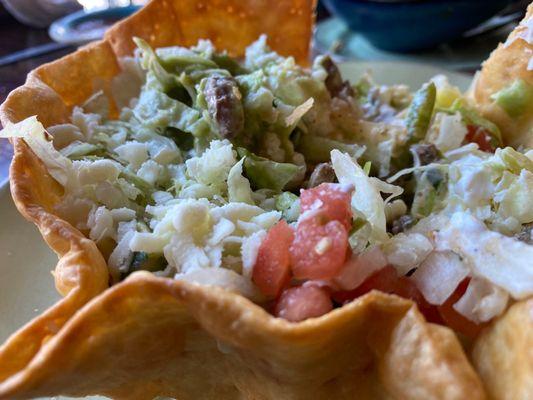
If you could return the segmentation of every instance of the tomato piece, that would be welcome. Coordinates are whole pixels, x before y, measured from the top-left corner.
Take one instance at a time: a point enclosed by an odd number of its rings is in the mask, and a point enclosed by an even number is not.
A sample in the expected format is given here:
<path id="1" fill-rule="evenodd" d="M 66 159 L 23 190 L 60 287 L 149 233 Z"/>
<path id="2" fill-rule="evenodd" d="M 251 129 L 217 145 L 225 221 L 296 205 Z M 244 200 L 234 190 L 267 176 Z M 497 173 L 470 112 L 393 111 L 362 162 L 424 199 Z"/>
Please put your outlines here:
<path id="1" fill-rule="evenodd" d="M 301 191 L 300 200 L 301 213 L 308 211 L 319 209 L 328 220 L 335 220 L 339 221 L 345 226 L 347 230 L 351 230 L 352 220 L 351 197 L 354 189 L 345 185 L 330 183 L 322 183 L 316 187 Z"/>
<path id="2" fill-rule="evenodd" d="M 275 308 L 275 316 L 294 322 L 302 321 L 309 318 L 318 317 L 327 313 L 332 310 L 333 305 L 328 293 L 323 289 L 317 286 L 302 286 L 290 288 L 283 292 Z"/>
<path id="3" fill-rule="evenodd" d="M 435 306 L 428 303 L 412 281 L 406 277 L 399 277 L 394 267 L 389 265 L 376 272 L 369 277 L 358 287 L 352 290 L 346 291 L 340 291 L 332 294 L 332 298 L 338 302 L 344 304 L 373 290 L 378 290 L 385 293 L 398 295 L 398 296 L 412 300 L 417 304 L 419 311 L 423 314 L 427 321 L 441 324 L 442 320 Z"/>
<path id="4" fill-rule="evenodd" d="M 476 125 L 468 125 L 467 128 L 468 131 L 465 137 L 465 142 L 470 143 L 477 143 L 480 150 L 493 153 L 496 150 L 492 143 L 492 137 L 489 131 L 486 130 L 486 129 Z"/>
<path id="5" fill-rule="evenodd" d="M 477 336 L 481 330 L 486 324 L 478 324 L 468 319 L 455 310 L 453 306 L 465 293 L 471 278 L 465 278 L 458 286 L 452 295 L 441 305 L 437 307 L 439 313 L 447 326 L 458 332 L 459 332 L 468 337 L 473 338 Z"/>
<path id="6" fill-rule="evenodd" d="M 277 297 L 283 288 L 287 286 L 290 280 L 290 261 L 289 248 L 294 238 L 294 232 L 283 219 L 268 231 L 267 235 L 261 244 L 258 251 L 256 262 L 253 268 L 252 276 L 252 280 L 264 295 L 268 297 Z"/>
<path id="7" fill-rule="evenodd" d="M 335 301 L 342 304 L 349 302 L 369 292 L 374 289 L 379 290 L 385 293 L 391 293 L 394 291 L 398 277 L 395 268 L 389 265 L 377 271 L 371 275 L 360 285 L 353 290 L 335 292 L 332 296 Z"/>
<path id="8" fill-rule="evenodd" d="M 349 254 L 346 261 L 340 271 L 333 279 L 333 283 L 341 290 L 350 290 L 356 288 L 364 282 L 367 278 L 387 265 L 387 260 L 385 255 L 377 245 L 372 248 L 367 250 L 363 253 L 355 255 Z"/>
<path id="9" fill-rule="evenodd" d="M 336 220 L 330 221 L 323 224 L 323 215 L 318 215 L 300 222 L 297 229 L 294 241 L 290 247 L 290 257 L 293 275 L 299 279 L 328 279 L 333 277 L 340 271 L 347 257 L 347 250 L 349 246 L 347 230 L 343 224 Z"/>
<path id="10" fill-rule="evenodd" d="M 438 311 L 437 307 L 428 303 L 423 295 L 419 290 L 411 279 L 407 277 L 399 277 L 394 293 L 395 294 L 401 297 L 409 299 L 415 302 L 419 310 L 428 322 L 443 324 L 443 320 Z"/>

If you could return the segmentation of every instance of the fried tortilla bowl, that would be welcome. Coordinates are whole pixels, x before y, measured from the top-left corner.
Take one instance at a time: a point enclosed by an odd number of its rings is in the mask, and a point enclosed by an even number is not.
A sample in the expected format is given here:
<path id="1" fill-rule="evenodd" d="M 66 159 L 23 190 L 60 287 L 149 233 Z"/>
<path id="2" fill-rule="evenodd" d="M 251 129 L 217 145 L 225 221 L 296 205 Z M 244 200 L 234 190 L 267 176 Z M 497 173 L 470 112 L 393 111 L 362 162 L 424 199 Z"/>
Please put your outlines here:
<path id="1" fill-rule="evenodd" d="M 477 339 L 472 354 L 473 363 L 482 379 L 490 396 L 496 399 L 527 399 L 533 397 L 533 298 L 514 305 L 496 322 Z M 510 35 L 505 44 L 500 44 L 485 62 L 471 93 L 479 111 L 498 125 L 503 133 L 505 142 L 510 145 L 531 147 L 533 143 L 533 97 L 526 106 L 524 112 L 519 118 L 512 118 L 490 97 L 501 89 L 510 85 L 518 78 L 533 88 L 533 44 L 518 37 L 524 37 L 528 22 L 531 28 L 533 19 L 533 2 L 528 7 L 525 17 L 520 24 Z"/>
<path id="2" fill-rule="evenodd" d="M 65 298 L 14 334 L 0 349 L 0 398 L 17 399 L 59 395 L 82 396 L 97 393 L 115 398 L 148 399 L 159 395 L 182 399 L 441 399 L 524 399 L 532 394 L 533 300 L 514 304 L 505 315 L 485 330 L 474 345 L 472 366 L 453 330 L 426 322 L 412 301 L 374 291 L 321 317 L 295 324 L 272 316 L 262 308 L 239 295 L 222 289 L 159 277 L 140 271 L 110 288 L 106 262 L 94 243 L 73 227 L 52 213 L 63 191 L 22 139 L 13 139 L 15 154 L 11 170 L 11 190 L 17 207 L 25 218 L 35 223 L 50 246 L 60 258 L 54 272 L 56 288 Z M 132 35 L 141 37 L 154 47 L 195 44 L 198 38 L 210 38 L 217 47 L 238 55 L 261 33 L 267 33 L 273 49 L 304 64 L 308 61 L 314 5 L 312 0 L 270 2 L 266 0 L 234 1 L 153 0 L 138 13 L 111 29 L 104 39 L 30 73 L 24 86 L 12 92 L 0 110 L 1 123 L 15 123 L 35 114 L 45 126 L 66 122 L 74 105 L 81 103 L 97 90 L 103 90 L 117 110 L 120 100 L 112 95 L 117 82 L 123 80 L 119 58 L 133 52 Z"/>
<path id="3" fill-rule="evenodd" d="M 533 88 L 533 44 L 521 38 L 531 34 L 527 26 L 527 20 L 533 16 L 533 3 L 528 7 L 526 16 L 522 22 L 510 35 L 506 42 L 500 45 L 494 50 L 489 59 L 484 62 L 482 71 L 475 84 L 471 93 L 482 115 L 498 124 L 504 134 L 508 144 L 515 146 L 523 145 L 533 147 L 533 105 L 529 104 L 519 118 L 513 118 L 490 97 L 502 89 L 509 86 L 515 79 L 520 79 Z M 529 27 L 533 26 L 530 20 Z"/>

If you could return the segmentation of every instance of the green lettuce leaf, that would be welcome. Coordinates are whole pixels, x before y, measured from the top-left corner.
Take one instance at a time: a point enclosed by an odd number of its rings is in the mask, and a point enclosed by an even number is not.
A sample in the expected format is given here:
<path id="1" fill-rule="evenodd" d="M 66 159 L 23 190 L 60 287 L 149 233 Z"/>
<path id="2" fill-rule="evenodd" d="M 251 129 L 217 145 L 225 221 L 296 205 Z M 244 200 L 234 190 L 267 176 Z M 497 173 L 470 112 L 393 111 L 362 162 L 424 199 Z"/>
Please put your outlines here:
<path id="1" fill-rule="evenodd" d="M 124 179 L 142 192 L 146 198 L 149 198 L 151 193 L 154 191 L 154 187 L 147 182 L 143 179 L 132 173 L 126 170 L 121 170 L 119 177 Z"/>
<path id="2" fill-rule="evenodd" d="M 533 87 L 521 79 L 516 79 L 509 85 L 491 96 L 491 99 L 495 101 L 499 106 L 503 108 L 508 115 L 514 118 L 519 117 L 526 112 L 529 108 L 533 107 Z"/>
<path id="3" fill-rule="evenodd" d="M 408 109 L 406 121 L 408 136 L 408 143 L 411 144 L 424 140 L 431 120 L 436 98 L 436 86 L 432 81 L 423 85 L 414 95 L 413 100 Z"/>
<path id="4" fill-rule="evenodd" d="M 330 154 L 332 150 L 337 149 L 344 153 L 348 153 L 353 158 L 357 159 L 365 152 L 365 147 L 357 144 L 349 144 L 324 137 L 302 134 L 297 145 L 297 150 L 304 155 L 307 162 L 315 163 L 326 162 L 330 160 Z"/>
<path id="5" fill-rule="evenodd" d="M 454 113 L 459 112 L 461 115 L 466 125 L 474 125 L 479 126 L 483 128 L 488 131 L 491 136 L 492 140 L 491 144 L 495 147 L 499 147 L 503 144 L 501 133 L 497 125 L 485 118 L 480 115 L 474 110 L 468 107 L 465 103 L 463 99 L 457 99 L 452 105 L 450 109 L 443 109 L 442 111 L 450 113 Z"/>
<path id="6" fill-rule="evenodd" d="M 138 101 L 133 110 L 135 116 L 140 123 L 147 128 L 164 130 L 165 128 L 172 127 L 180 130 L 186 132 L 194 133 L 195 123 L 201 119 L 200 112 L 168 96 L 164 93 L 159 91 L 146 89 L 142 91 Z"/>
<path id="7" fill-rule="evenodd" d="M 506 147 L 497 149 L 495 153 L 495 157 L 499 159 L 504 167 L 514 174 L 519 175 L 523 169 L 533 173 L 533 161 L 525 155 L 510 147 Z"/>
<path id="8" fill-rule="evenodd" d="M 243 148 L 239 147 L 237 150 L 239 157 L 245 157 L 244 166 L 245 173 L 248 178 L 256 189 L 269 189 L 277 191 L 281 191 L 304 167 L 289 163 L 279 163 L 256 155 Z"/>
<path id="9" fill-rule="evenodd" d="M 520 224 L 525 224 L 533 222 L 533 172 L 524 169 L 520 174 L 503 194 L 498 209 L 498 214 L 500 214 L 504 217 L 512 217 L 517 219 Z"/>
<path id="10" fill-rule="evenodd" d="M 253 205 L 255 204 L 252 198 L 252 191 L 250 186 L 250 182 L 242 175 L 243 171 L 243 164 L 247 158 L 244 157 L 232 167 L 229 172 L 227 181 L 228 191 L 228 198 L 230 202 L 241 202 Z"/>
<path id="11" fill-rule="evenodd" d="M 239 75 L 247 74 L 249 71 L 242 66 L 233 58 L 224 52 L 225 53 L 214 53 L 211 59 L 219 68 L 227 70 L 234 76 Z"/>
<path id="12" fill-rule="evenodd" d="M 176 76 L 168 72 L 161 63 L 159 58 L 156 53 L 147 42 L 140 38 L 134 37 L 133 39 L 138 48 L 141 50 L 141 66 L 143 69 L 151 72 L 156 81 L 160 83 L 162 90 L 166 92 L 171 90 L 175 87 L 180 85 Z"/>
<path id="13" fill-rule="evenodd" d="M 63 186 L 67 185 L 70 176 L 72 172 L 72 162 L 58 151 L 54 147 L 52 141 L 48 140 L 48 136 L 42 124 L 38 121 L 36 116 L 32 116 L 15 124 L 8 124 L 4 129 L 0 131 L 0 137 L 6 138 L 10 138 L 14 137 L 23 138 L 24 140 L 35 154 L 43 163 L 46 167 L 49 174 L 59 183 Z"/>
<path id="14" fill-rule="evenodd" d="M 420 219 L 427 216 L 432 213 L 441 206 L 446 190 L 446 178 L 444 172 L 436 168 L 424 169 L 416 178 L 416 188 L 411 209 L 411 213 L 415 218 Z"/>
<path id="15" fill-rule="evenodd" d="M 368 238 L 371 243 L 386 241 L 388 237 L 386 230 L 385 202 L 382 197 L 380 190 L 375 183 L 356 162 L 347 154 L 343 153 L 338 150 L 331 151 L 331 158 L 332 164 L 338 179 L 341 184 L 350 184 L 354 186 L 355 190 L 352 196 L 352 207 L 358 216 L 362 213 L 362 217 L 371 225 L 371 231 Z"/>
<path id="16" fill-rule="evenodd" d="M 103 156 L 106 152 L 106 148 L 102 145 L 97 145 L 85 142 L 76 141 L 71 143 L 59 151 L 62 155 L 71 159 L 78 159 L 88 155 Z"/>
<path id="17" fill-rule="evenodd" d="M 277 196 L 276 197 L 275 202 L 275 206 L 277 210 L 282 212 L 283 218 L 289 222 L 292 222 L 297 220 L 300 214 L 300 208 L 299 197 L 294 194 L 290 192 L 284 192 Z"/>
<path id="18" fill-rule="evenodd" d="M 170 47 L 160 48 L 156 50 L 157 57 L 166 70 L 178 74 L 189 69 L 198 70 L 203 68 L 206 69 L 218 69 L 218 65 L 212 60 L 204 56 L 198 54 L 189 49 L 181 47 L 174 46 Z"/>

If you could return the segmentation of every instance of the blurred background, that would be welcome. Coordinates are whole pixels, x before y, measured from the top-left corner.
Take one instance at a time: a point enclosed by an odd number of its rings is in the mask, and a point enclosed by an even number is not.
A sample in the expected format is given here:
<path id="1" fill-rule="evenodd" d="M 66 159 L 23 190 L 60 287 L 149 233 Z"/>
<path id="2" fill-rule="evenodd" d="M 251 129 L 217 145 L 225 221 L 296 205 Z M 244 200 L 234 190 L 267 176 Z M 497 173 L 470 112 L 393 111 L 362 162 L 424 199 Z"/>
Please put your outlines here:
<path id="1" fill-rule="evenodd" d="M 530 0 L 320 0 L 313 46 L 315 53 L 330 53 L 337 61 L 352 60 L 379 62 L 408 61 L 429 64 L 445 69 L 473 74 L 498 43 L 502 42 L 522 17 Z M 132 13 L 147 1 L 143 0 L 0 0 L 0 104 L 9 92 L 24 82 L 27 73 L 41 64 L 51 61 L 71 52 L 81 45 L 102 36 L 108 26 Z M 0 181 L 11 157 L 11 150 L 5 141 L 0 141 Z"/>

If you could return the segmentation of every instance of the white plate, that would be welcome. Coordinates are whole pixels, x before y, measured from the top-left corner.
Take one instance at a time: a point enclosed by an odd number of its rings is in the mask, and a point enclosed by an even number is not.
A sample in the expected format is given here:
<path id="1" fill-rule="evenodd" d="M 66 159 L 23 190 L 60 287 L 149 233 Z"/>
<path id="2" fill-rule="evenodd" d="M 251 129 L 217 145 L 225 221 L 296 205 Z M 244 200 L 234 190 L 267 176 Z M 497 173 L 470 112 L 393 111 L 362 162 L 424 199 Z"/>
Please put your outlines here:
<path id="1" fill-rule="evenodd" d="M 458 86 L 463 92 L 467 90 L 472 80 L 473 76 L 465 73 L 451 71 L 427 64 L 423 64 L 406 61 L 381 61 L 377 62 L 365 61 L 347 61 L 339 64 L 341 72 L 344 78 L 354 82 L 366 71 L 370 71 L 375 81 L 380 84 L 389 85 L 401 83 L 408 85 L 413 91 L 418 89 L 424 83 L 428 81 L 436 75 L 443 74 L 447 76 L 451 84 Z"/>
<path id="2" fill-rule="evenodd" d="M 456 40 L 449 43 L 442 44 L 432 49 L 406 53 L 391 52 L 374 47 L 363 35 L 350 31 L 342 21 L 334 17 L 322 21 L 317 25 L 314 44 L 318 52 L 335 51 L 335 55 L 345 60 L 372 61 L 405 61 L 430 64 L 443 68 L 458 70 L 476 70 L 481 64 L 497 46 L 500 42 L 504 42 L 508 35 L 517 24 L 510 23 L 481 35 Z"/>
<path id="3" fill-rule="evenodd" d="M 27 222 L 17 211 L 11 198 L 8 186 L 4 185 L 0 190 L 0 219 L 2 223 L 0 231 L 0 344 L 4 341 L 10 334 L 57 301 L 60 297 L 56 292 L 50 271 L 54 268 L 57 258 L 44 242 L 35 226 Z M 450 77 L 450 81 L 464 90 L 468 87 L 471 77 L 467 75 L 444 71 L 434 67 L 418 64 L 389 62 L 385 63 L 349 62 L 341 66 L 344 77 L 354 81 L 366 71 L 371 70 L 376 81 L 383 84 L 404 83 L 415 89 L 435 75 L 443 72 Z M 102 397 L 91 397 L 96 400 Z"/>

